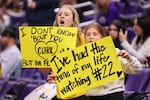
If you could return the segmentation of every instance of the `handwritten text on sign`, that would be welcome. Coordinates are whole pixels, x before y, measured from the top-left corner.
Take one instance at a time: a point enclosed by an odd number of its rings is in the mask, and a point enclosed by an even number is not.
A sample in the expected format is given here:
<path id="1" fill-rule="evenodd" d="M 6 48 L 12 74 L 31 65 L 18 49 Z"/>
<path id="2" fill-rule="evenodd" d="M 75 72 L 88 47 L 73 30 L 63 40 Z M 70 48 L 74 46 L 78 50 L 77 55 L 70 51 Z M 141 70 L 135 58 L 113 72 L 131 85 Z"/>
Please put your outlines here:
<path id="1" fill-rule="evenodd" d="M 57 77 L 56 78 L 58 86 L 58 91 L 60 94 L 62 98 L 64 98 L 70 96 L 79 92 L 80 91 L 88 90 L 89 89 L 97 86 L 106 84 L 106 83 L 114 81 L 124 77 L 122 73 L 122 69 L 119 61 L 116 55 L 116 50 L 110 37 L 106 37 L 96 42 L 90 43 L 86 45 L 79 47 L 71 51 L 65 52 L 65 53 L 54 56 L 51 61 L 53 66 L 52 68 Z"/>
<path id="2" fill-rule="evenodd" d="M 77 32 L 77 28 L 69 27 L 57 27 L 43 26 L 45 27 L 39 26 L 23 26 L 19 27 L 20 40 L 21 46 L 21 51 L 23 59 L 22 64 L 23 67 L 26 68 L 46 68 L 50 67 L 50 59 L 56 54 L 67 50 L 72 49 L 76 47 L 76 40 Z"/>

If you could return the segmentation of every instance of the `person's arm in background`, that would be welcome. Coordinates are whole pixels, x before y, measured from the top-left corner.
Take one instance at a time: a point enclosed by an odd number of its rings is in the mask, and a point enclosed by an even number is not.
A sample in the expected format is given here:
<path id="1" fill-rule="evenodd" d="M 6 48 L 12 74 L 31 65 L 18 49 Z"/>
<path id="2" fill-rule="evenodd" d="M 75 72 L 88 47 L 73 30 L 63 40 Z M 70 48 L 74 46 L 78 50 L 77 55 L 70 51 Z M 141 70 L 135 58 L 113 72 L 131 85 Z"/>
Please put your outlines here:
<path id="1" fill-rule="evenodd" d="M 144 55 L 142 50 L 140 50 L 141 48 L 137 51 L 133 48 L 131 44 L 129 44 L 129 42 L 127 40 L 127 33 L 128 35 L 127 30 L 124 34 L 122 30 L 120 30 L 119 35 L 120 43 L 121 41 L 121 46 L 126 50 L 132 55 L 136 57 L 138 57 L 136 58 L 142 62 L 140 63 L 146 63 L 147 61 L 146 57 Z M 135 40 L 135 37 L 132 42 L 132 44 Z M 147 48 L 149 48 L 148 51 L 150 48 L 150 47 Z M 141 53 L 141 51 L 142 51 L 142 52 Z"/>

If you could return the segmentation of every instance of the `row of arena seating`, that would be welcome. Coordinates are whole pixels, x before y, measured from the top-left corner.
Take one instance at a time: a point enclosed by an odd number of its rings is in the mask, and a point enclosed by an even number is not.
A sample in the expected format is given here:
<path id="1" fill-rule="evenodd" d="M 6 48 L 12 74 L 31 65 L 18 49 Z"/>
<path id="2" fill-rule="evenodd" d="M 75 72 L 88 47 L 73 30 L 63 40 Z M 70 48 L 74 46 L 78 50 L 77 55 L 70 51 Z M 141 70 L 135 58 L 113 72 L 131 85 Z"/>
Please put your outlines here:
<path id="1" fill-rule="evenodd" d="M 46 80 L 36 79 L 32 79 L 35 72 L 37 72 L 37 69 L 33 68 L 28 68 L 30 69 L 26 68 L 28 69 L 23 69 L 20 77 L 8 79 L 1 79 L 0 82 L 0 100 L 24 100 L 24 97 L 27 95 L 33 90 L 43 84 L 46 83 Z"/>
<path id="2" fill-rule="evenodd" d="M 133 96 L 133 94 L 138 93 L 142 95 L 144 98 L 144 96 L 150 98 L 150 69 L 149 67 L 147 68 L 142 68 L 142 72 L 139 74 L 133 74 L 127 75 L 127 79 L 125 83 L 125 94 L 126 100 L 132 100 L 131 98 L 129 99 L 129 97 Z M 148 99 L 137 99 L 140 100 L 150 100 Z"/>
<path id="3" fill-rule="evenodd" d="M 29 72 L 29 71 L 30 70 L 30 71 L 27 76 L 29 77 L 16 78 L 8 80 L 1 79 L 0 82 L 0 100 L 3 100 L 4 97 L 6 100 L 10 100 L 7 98 L 18 98 L 16 99 L 19 100 L 23 100 L 23 98 L 27 95 L 33 90 L 43 84 L 46 83 L 46 80 L 34 80 L 30 78 L 32 76 L 30 76 L 34 70 L 35 69 L 30 69 L 29 70 L 25 72 L 23 73 L 25 73 Z M 133 75 L 129 74 L 125 83 L 125 97 L 129 96 L 129 95 L 134 93 L 137 92 L 147 93 L 147 97 L 148 95 L 150 98 L 150 68 L 142 68 L 142 72 L 141 73 L 137 75 L 138 74 Z M 13 99 L 15 100 L 17 100 L 15 99 Z"/>

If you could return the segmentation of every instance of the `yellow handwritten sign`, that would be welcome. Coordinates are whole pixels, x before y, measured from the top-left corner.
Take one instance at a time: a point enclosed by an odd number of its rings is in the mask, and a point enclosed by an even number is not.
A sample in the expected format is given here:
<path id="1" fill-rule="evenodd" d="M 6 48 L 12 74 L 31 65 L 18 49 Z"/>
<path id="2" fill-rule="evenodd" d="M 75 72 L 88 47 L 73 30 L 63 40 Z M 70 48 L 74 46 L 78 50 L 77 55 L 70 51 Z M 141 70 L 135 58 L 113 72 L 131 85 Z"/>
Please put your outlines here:
<path id="1" fill-rule="evenodd" d="M 107 38 L 104 38 L 95 42 L 90 43 L 74 49 L 75 50 L 73 50 L 54 56 L 51 61 L 53 66 L 52 69 L 56 75 L 57 76 L 56 79 L 58 90 L 59 96 L 62 98 L 66 98 L 76 94 L 80 92 L 78 91 L 84 91 L 95 87 L 98 86 L 106 84 L 115 80 L 117 80 L 124 77 L 120 63 L 117 57 L 116 50 L 110 37 L 105 37 Z"/>
<path id="2" fill-rule="evenodd" d="M 45 27 L 39 26 L 22 26 L 20 27 L 19 28 L 20 40 L 21 48 L 21 52 L 23 60 L 22 59 L 22 64 L 23 68 L 49 68 L 50 66 L 50 60 L 54 55 L 59 53 L 62 52 L 75 48 L 76 46 L 77 28 L 69 27 L 61 27 L 43 26 Z"/>

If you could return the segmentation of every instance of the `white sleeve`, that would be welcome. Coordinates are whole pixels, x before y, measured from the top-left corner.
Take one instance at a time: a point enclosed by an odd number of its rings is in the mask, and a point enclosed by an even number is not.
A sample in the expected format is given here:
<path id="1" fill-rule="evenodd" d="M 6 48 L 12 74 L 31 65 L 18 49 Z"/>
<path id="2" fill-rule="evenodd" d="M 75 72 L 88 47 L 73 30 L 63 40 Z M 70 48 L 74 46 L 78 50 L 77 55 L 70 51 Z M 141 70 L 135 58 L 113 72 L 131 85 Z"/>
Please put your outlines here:
<path id="1" fill-rule="evenodd" d="M 126 50 L 132 55 L 136 57 L 138 58 L 136 59 L 139 59 L 141 61 L 146 58 L 145 57 L 141 52 L 138 52 L 126 41 L 125 41 L 121 43 L 121 46 Z"/>
<path id="2" fill-rule="evenodd" d="M 131 55 L 129 60 L 128 60 L 124 58 L 120 57 L 119 58 L 124 72 L 128 74 L 139 74 L 142 70 L 142 66 L 140 62 L 138 61 L 136 57 L 132 56 Z"/>
<path id="3" fill-rule="evenodd" d="M 136 51 L 141 54 L 142 53 L 145 57 L 149 57 L 150 55 L 150 38 L 149 36 L 145 42 L 144 42 L 139 50 Z"/>
<path id="4" fill-rule="evenodd" d="M 14 71 L 17 67 L 21 60 L 21 57 L 19 53 L 17 52 L 8 52 L 4 54 L 3 55 L 3 60 L 2 67 L 3 65 L 2 70 L 3 70 L 2 77 L 5 78 L 9 78 L 10 76 Z"/>

